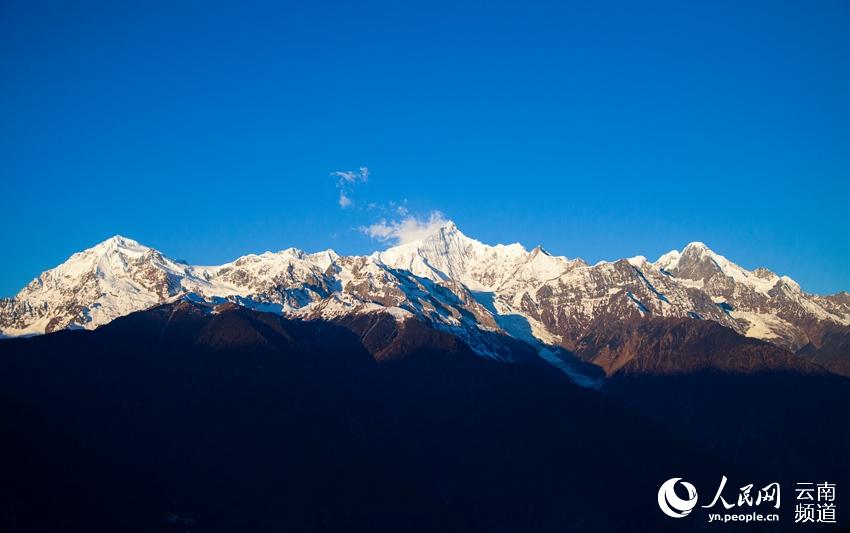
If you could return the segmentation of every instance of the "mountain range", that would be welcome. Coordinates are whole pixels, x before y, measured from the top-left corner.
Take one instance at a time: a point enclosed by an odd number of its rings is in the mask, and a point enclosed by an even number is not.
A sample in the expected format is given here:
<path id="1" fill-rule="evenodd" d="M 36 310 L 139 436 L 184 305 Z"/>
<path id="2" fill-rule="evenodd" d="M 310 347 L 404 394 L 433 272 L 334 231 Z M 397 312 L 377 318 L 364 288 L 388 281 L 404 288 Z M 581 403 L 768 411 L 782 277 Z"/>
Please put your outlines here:
<path id="1" fill-rule="evenodd" d="M 821 297 L 803 292 L 795 282 L 762 269 L 747 271 L 697 242 L 652 261 L 640 257 L 592 265 L 516 244 L 489 246 L 465 236 L 450 222 L 421 239 L 366 256 L 341 256 L 331 251 L 309 254 L 295 249 L 245 256 L 222 266 L 193 266 L 118 236 L 75 255 L 0 304 L 3 335 L 0 345 L 0 461 L 0 531 L 182 531 L 505 531 L 796 531 L 792 488 L 796 482 L 833 482 L 842 487 L 850 477 L 850 428 L 842 421 L 850 396 L 848 373 L 848 294 Z M 779 524 L 708 524 L 702 507 L 681 521 L 664 515 L 655 501 L 660 484 L 676 475 L 699 487 L 700 506 L 708 503 L 722 476 L 729 477 L 728 498 L 748 483 L 780 482 L 783 493 Z M 837 528 L 850 526 L 840 501 Z"/>
<path id="2" fill-rule="evenodd" d="M 599 375 L 581 362 L 592 362 L 608 376 L 626 367 L 635 355 L 626 346 L 627 340 L 646 339 L 675 327 L 708 332 L 709 321 L 740 337 L 753 338 L 846 375 L 850 369 L 848 347 L 850 336 L 850 293 L 822 296 L 806 293 L 794 280 L 762 268 L 747 270 L 696 241 L 651 261 L 641 256 L 590 265 L 583 260 L 551 255 L 539 246 L 529 251 L 519 244 L 489 246 L 467 236 L 449 221 L 422 238 L 365 256 L 342 256 L 331 250 L 310 254 L 294 248 L 244 256 L 220 266 L 191 265 L 127 238 L 116 236 L 72 256 L 58 267 L 45 271 L 12 298 L 0 300 L 0 334 L 9 337 L 35 335 L 66 329 L 93 329 L 130 313 L 183 299 L 213 306 L 230 302 L 252 309 L 304 320 L 367 322 L 383 315 L 401 323 L 413 319 L 457 337 L 479 355 L 498 360 L 542 358 L 584 385 L 598 385 Z"/>
<path id="3" fill-rule="evenodd" d="M 227 302 L 218 304 L 182 299 L 125 315 L 93 330 L 61 330 L 51 334 L 0 340 L 0 470 L 0 530 L 18 533 L 48 531 L 206 532 L 213 531 L 417 531 L 426 532 L 597 531 L 604 532 L 689 531 L 705 528 L 705 509 L 684 520 L 669 519 L 656 506 L 657 487 L 672 476 L 683 476 L 700 488 L 701 505 L 707 504 L 722 475 L 735 487 L 779 481 L 782 486 L 781 522 L 767 527 L 751 524 L 712 524 L 717 531 L 796 531 L 791 489 L 799 480 L 835 482 L 839 488 L 850 478 L 850 427 L 841 423 L 850 395 L 849 381 L 791 353 L 707 320 L 660 318 L 624 323 L 604 331 L 587 367 L 618 367 L 597 391 L 579 385 L 520 341 L 513 342 L 514 363 L 481 356 L 457 336 L 417 320 L 398 320 L 390 313 L 349 314 L 337 320 L 291 318 Z M 849 525 L 845 514 L 839 514 L 836 528 Z"/>

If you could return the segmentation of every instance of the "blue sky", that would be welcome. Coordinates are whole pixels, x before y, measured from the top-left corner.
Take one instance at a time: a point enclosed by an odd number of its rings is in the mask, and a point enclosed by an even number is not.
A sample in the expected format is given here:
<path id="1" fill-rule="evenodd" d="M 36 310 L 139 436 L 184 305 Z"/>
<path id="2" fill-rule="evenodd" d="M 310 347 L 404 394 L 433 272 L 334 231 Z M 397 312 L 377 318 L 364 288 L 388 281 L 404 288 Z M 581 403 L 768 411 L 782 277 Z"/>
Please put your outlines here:
<path id="1" fill-rule="evenodd" d="M 5 1 L 0 8 L 0 186 L 4 222 L 0 237 L 0 295 L 11 295 L 41 271 L 114 234 L 127 235 L 179 259 L 204 264 L 225 262 L 245 253 L 295 247 L 362 253 L 385 246 L 357 230 L 381 220 L 400 220 L 399 205 L 418 218 L 440 210 L 467 234 L 488 243 L 517 242 L 592 261 L 643 254 L 652 258 L 697 239 L 746 267 L 767 266 L 819 294 L 850 289 L 850 4 L 844 1 L 770 2 L 427 2 L 345 3 L 299 2 L 236 6 L 206 2 L 63 4 Z M 368 181 L 344 182 L 351 205 L 340 208 L 337 171 L 354 171 L 368 166 Z"/>

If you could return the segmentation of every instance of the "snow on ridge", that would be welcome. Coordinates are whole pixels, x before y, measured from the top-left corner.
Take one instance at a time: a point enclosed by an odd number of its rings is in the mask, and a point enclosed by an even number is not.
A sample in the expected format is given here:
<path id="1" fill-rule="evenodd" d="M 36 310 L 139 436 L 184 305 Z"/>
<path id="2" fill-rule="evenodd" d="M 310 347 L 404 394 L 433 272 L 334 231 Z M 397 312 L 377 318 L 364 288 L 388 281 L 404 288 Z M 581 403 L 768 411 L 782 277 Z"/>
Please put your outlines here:
<path id="1" fill-rule="evenodd" d="M 795 281 L 762 269 L 749 272 L 697 241 L 667 253 L 651 263 L 643 255 L 589 266 L 583 260 L 551 255 L 538 246 L 529 251 L 519 243 L 487 245 L 462 233 L 450 220 L 418 239 L 364 256 L 341 256 L 332 250 L 311 253 L 295 248 L 245 255 L 218 266 L 190 265 L 170 259 L 158 251 L 118 235 L 70 257 L 65 263 L 43 273 L 11 299 L 0 301 L 0 334 L 10 336 L 41 333 L 64 328 L 94 328 L 119 316 L 191 294 L 210 301 L 229 300 L 252 308 L 308 318 L 333 318 L 354 313 L 387 312 L 399 321 L 414 316 L 460 334 L 474 345 L 476 331 L 500 331 L 523 341 L 568 348 L 597 317 L 622 320 L 637 316 L 703 317 L 714 320 L 745 334 L 795 347 L 806 340 L 806 332 L 789 317 L 850 324 L 850 314 L 837 305 L 827 310 L 819 300 L 801 291 Z M 685 266 L 693 279 L 680 274 Z M 490 351 L 484 342 L 479 349 Z"/>
<path id="2" fill-rule="evenodd" d="M 653 264 L 669 273 L 674 273 L 680 266 L 682 261 L 692 257 L 709 258 L 723 274 L 731 278 L 736 282 L 746 285 L 766 296 L 781 278 L 772 273 L 769 277 L 763 278 L 729 260 L 724 256 L 717 253 L 700 241 L 695 241 L 686 245 L 681 252 L 673 250 L 663 255 Z M 693 278 L 685 278 L 694 281 L 701 281 Z"/>

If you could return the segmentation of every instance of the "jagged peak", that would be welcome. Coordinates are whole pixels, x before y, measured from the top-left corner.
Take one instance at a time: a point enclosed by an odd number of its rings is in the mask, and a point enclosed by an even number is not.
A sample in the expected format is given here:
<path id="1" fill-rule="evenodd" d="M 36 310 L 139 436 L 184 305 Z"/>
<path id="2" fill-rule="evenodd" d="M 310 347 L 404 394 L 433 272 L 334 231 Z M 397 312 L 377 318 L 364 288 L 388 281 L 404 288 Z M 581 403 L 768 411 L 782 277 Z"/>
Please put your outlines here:
<path id="1" fill-rule="evenodd" d="M 453 221 L 448 221 L 438 227 L 431 233 L 423 238 L 423 240 L 431 238 L 431 239 L 436 238 L 446 241 L 456 239 L 463 241 L 466 240 L 475 240 L 465 235 Z"/>
<path id="2" fill-rule="evenodd" d="M 311 262 L 322 268 L 326 269 L 339 260 L 340 256 L 332 249 L 328 249 L 323 251 L 307 254 L 306 258 Z"/>
<path id="3" fill-rule="evenodd" d="M 776 274 L 770 270 L 764 267 L 758 267 L 751 272 L 756 276 L 761 279 L 771 279 L 777 276 Z"/>
<path id="4" fill-rule="evenodd" d="M 136 240 L 117 234 L 109 238 L 88 249 L 88 250 L 101 249 L 132 248 L 149 248 L 141 244 Z"/>
<path id="5" fill-rule="evenodd" d="M 334 250 L 328 247 L 328 249 L 320 251 L 307 254 L 310 257 L 326 257 L 332 260 L 338 260 L 341 256 Z"/>
<path id="6" fill-rule="evenodd" d="M 681 254 L 679 250 L 674 249 L 663 254 L 656 260 L 654 264 L 664 267 L 672 262 L 677 260 Z"/>
<path id="7" fill-rule="evenodd" d="M 693 254 L 702 255 L 706 254 L 711 255 L 718 255 L 704 243 L 700 241 L 694 241 L 687 244 L 683 249 L 681 253 L 682 255 L 689 254 Z"/>
<path id="8" fill-rule="evenodd" d="M 157 251 L 134 240 L 120 235 L 115 235 L 89 248 L 73 254 L 65 261 L 54 269 L 64 273 L 71 273 L 85 270 L 98 261 L 102 260 L 122 262 L 127 258 L 138 258 L 150 253 L 158 254 Z"/>
<path id="9" fill-rule="evenodd" d="M 420 242 L 436 239 L 444 240 L 459 239 L 463 239 L 474 240 L 465 235 L 453 221 L 449 220 L 439 224 L 435 224 L 434 226 L 423 229 L 423 234 L 417 239 L 411 241 L 411 243 Z"/>
<path id="10" fill-rule="evenodd" d="M 790 287 L 798 293 L 801 289 L 800 285 L 794 280 L 786 275 L 782 275 L 784 276 L 779 277 L 779 281 Z"/>
<path id="11" fill-rule="evenodd" d="M 463 255 L 472 250 L 483 251 L 495 251 L 500 255 L 504 254 L 518 259 L 530 254 L 521 243 L 502 244 L 488 245 L 463 233 L 454 221 L 448 220 L 435 221 L 424 229 L 419 230 L 419 234 L 387 249 L 382 252 L 375 252 L 370 256 L 379 259 L 389 259 L 400 254 L 408 254 L 417 250 L 424 253 L 438 252 L 442 254 L 448 254 L 459 253 Z M 545 255 L 551 255 L 540 247 Z"/>
<path id="12" fill-rule="evenodd" d="M 687 244 L 684 248 L 684 250 L 691 249 L 695 249 L 708 250 L 709 248 L 704 242 L 700 241 L 692 241 Z"/>
<path id="13" fill-rule="evenodd" d="M 441 248 L 449 248 L 456 244 L 479 243 L 474 239 L 466 236 L 453 221 L 429 221 L 420 227 L 400 228 L 397 236 L 399 243 L 386 249 L 383 253 L 391 253 L 395 251 L 436 247 Z"/>
<path id="14" fill-rule="evenodd" d="M 542 245 L 537 245 L 531 250 L 530 254 L 533 256 L 537 256 L 539 254 L 543 254 L 541 255 L 552 257 L 552 254 L 542 247 Z"/>
<path id="15" fill-rule="evenodd" d="M 266 252 L 260 255 L 265 256 L 287 256 L 296 258 L 300 259 L 306 256 L 307 254 L 304 250 L 294 247 L 289 247 L 278 252 Z"/>
<path id="16" fill-rule="evenodd" d="M 378 250 L 372 254 L 380 254 L 397 250 L 413 249 L 425 246 L 431 247 L 435 244 L 462 241 L 474 241 L 461 232 L 458 227 L 453 221 L 437 218 L 433 217 L 426 221 L 416 221 L 408 223 L 399 224 L 394 228 L 391 236 L 397 242 L 382 252 Z"/>
<path id="17" fill-rule="evenodd" d="M 663 271 L 680 278 L 703 281 L 719 273 L 758 292 L 767 295 L 777 282 L 781 281 L 794 290 L 799 292 L 799 285 L 793 280 L 785 276 L 780 277 L 773 272 L 763 267 L 750 271 L 731 261 L 722 255 L 715 252 L 702 242 L 695 241 L 686 245 L 681 252 L 673 250 L 661 256 L 654 264 Z"/>
<path id="18" fill-rule="evenodd" d="M 660 256 L 653 264 L 665 270 L 674 270 L 684 258 L 698 258 L 707 257 L 713 259 L 724 259 L 718 254 L 717 254 L 704 243 L 700 241 L 692 241 L 687 244 L 680 250 L 674 249 Z"/>
<path id="19" fill-rule="evenodd" d="M 450 220 L 447 220 L 440 228 L 441 231 L 460 231 L 457 225 L 454 221 Z"/>

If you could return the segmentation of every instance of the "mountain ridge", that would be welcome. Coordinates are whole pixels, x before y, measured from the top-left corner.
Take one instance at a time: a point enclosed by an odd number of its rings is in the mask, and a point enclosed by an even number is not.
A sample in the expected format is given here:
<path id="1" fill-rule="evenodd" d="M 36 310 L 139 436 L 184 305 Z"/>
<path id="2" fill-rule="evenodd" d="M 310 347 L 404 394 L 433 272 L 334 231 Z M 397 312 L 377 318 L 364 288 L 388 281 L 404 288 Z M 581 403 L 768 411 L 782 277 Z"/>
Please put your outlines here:
<path id="1" fill-rule="evenodd" d="M 850 300 L 845 293 L 822 297 L 804 292 L 795 281 L 762 268 L 749 272 L 697 240 L 652 262 L 641 256 L 590 265 L 583 260 L 551 255 L 540 246 L 528 250 L 518 243 L 487 245 L 462 233 L 455 223 L 449 221 L 419 239 L 364 256 L 343 256 L 330 249 L 312 254 L 295 248 L 244 256 L 218 266 L 190 265 L 119 234 L 73 255 L 61 265 L 43 272 L 14 297 L 0 300 L 0 334 L 8 337 L 46 333 L 63 329 L 93 329 L 120 316 L 180 298 L 219 303 L 229 301 L 253 309 L 306 319 L 332 319 L 384 312 L 400 322 L 414 318 L 458 336 L 482 356 L 498 359 L 511 359 L 504 347 L 492 342 L 492 333 L 512 337 L 544 350 L 575 351 L 594 324 L 661 318 L 709 319 L 745 336 L 761 339 L 791 351 L 819 349 L 830 331 L 850 325 Z"/>

